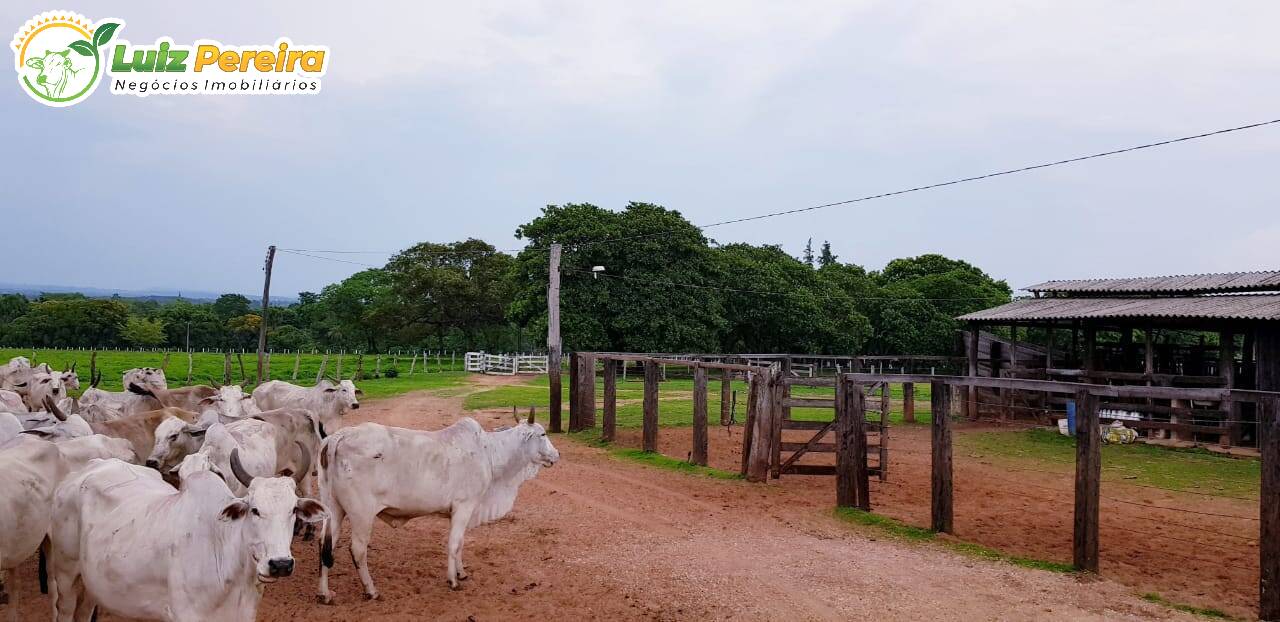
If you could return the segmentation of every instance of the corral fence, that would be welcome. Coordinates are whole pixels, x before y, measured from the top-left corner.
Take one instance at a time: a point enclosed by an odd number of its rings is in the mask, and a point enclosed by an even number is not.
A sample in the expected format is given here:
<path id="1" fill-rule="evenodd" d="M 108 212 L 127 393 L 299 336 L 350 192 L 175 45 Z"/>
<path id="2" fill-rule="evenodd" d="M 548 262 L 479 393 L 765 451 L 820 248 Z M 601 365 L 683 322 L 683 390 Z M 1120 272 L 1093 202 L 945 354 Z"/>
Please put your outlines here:
<path id="1" fill-rule="evenodd" d="M 929 529 L 955 535 L 953 421 L 974 421 L 957 415 L 970 410 L 972 396 L 990 392 L 1031 394 L 1065 403 L 1074 414 L 1074 476 L 1067 481 L 1072 504 L 1071 565 L 1078 571 L 1098 573 L 1101 554 L 1100 535 L 1104 498 L 1115 509 L 1137 505 L 1138 511 L 1182 512 L 1202 518 L 1258 523 L 1257 533 L 1221 533 L 1198 527 L 1210 533 L 1248 540 L 1257 547 L 1258 609 L 1261 620 L 1280 620 L 1280 393 L 1237 389 L 1107 385 L 1028 379 L 888 373 L 842 373 L 828 378 L 793 372 L 784 358 L 765 365 L 616 353 L 576 353 L 570 356 L 570 432 L 596 427 L 595 373 L 603 373 L 602 440 L 613 441 L 616 434 L 616 384 L 620 369 L 627 365 L 641 365 L 644 376 L 642 445 L 645 452 L 658 450 L 658 390 L 663 366 L 690 368 L 694 382 L 691 463 L 707 465 L 707 395 L 710 373 L 718 372 L 722 397 L 728 394 L 731 380 L 744 377 L 749 384 L 748 411 L 744 429 L 741 472 L 748 481 L 758 482 L 784 475 L 834 475 L 836 506 L 872 511 L 872 476 L 882 480 L 888 477 L 890 385 L 902 385 L 904 412 L 912 409 L 914 387 L 928 384 L 932 412 L 927 460 L 929 487 Z M 1213 512 L 1154 504 L 1140 499 L 1102 495 L 1102 412 L 1145 400 L 1174 400 L 1184 404 L 1220 401 L 1254 405 L 1259 415 L 1261 475 L 1257 516 Z M 1110 530 L 1176 541 L 1168 554 L 1212 566 L 1215 561 L 1178 551 L 1188 545 L 1215 546 L 1205 540 L 1175 537 L 1135 528 L 1122 520 L 1107 523 Z M 791 408 L 831 409 L 830 421 L 792 420 Z M 789 395 L 794 387 L 831 387 L 833 399 Z M 833 452 L 835 465 L 802 465 L 800 456 Z M 801 430 L 814 434 L 804 442 L 784 440 L 782 430 Z M 721 399 L 721 422 L 728 422 L 727 397 Z M 1117 482 L 1118 487 L 1143 486 L 1139 483 Z"/>
<path id="2" fill-rule="evenodd" d="M 492 354 L 484 352 L 467 352 L 464 357 L 465 371 L 477 373 L 500 375 L 533 374 L 547 374 L 549 367 L 549 357 L 545 355 L 523 354 Z"/>

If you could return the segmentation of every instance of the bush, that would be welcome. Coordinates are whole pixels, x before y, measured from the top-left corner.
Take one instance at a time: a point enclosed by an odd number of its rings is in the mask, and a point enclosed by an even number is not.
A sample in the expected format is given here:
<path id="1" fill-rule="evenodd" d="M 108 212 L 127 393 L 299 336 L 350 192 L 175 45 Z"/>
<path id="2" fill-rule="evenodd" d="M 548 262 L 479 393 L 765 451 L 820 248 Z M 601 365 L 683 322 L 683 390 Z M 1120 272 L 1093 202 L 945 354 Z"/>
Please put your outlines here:
<path id="1" fill-rule="evenodd" d="M 383 376 L 387 378 L 396 378 L 399 374 L 398 370 L 394 367 L 389 367 L 383 371 Z"/>

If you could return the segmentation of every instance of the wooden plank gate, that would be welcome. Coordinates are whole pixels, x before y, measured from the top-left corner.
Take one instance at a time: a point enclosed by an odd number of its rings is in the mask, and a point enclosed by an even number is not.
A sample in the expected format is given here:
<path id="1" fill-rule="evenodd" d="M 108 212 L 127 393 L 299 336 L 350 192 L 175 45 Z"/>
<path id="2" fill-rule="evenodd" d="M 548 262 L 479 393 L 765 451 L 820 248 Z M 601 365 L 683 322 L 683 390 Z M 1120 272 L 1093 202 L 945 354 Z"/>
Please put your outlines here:
<path id="1" fill-rule="evenodd" d="M 780 414 L 775 420 L 773 440 L 774 456 L 771 473 L 775 479 L 784 474 L 807 475 L 837 475 L 836 464 L 801 463 L 801 458 L 815 454 L 836 454 L 838 450 L 836 439 L 838 418 L 837 401 L 833 398 L 791 397 L 791 386 L 835 386 L 836 378 L 799 378 L 784 375 L 780 388 L 781 394 L 778 401 Z M 882 382 L 868 385 L 849 385 L 862 388 L 864 401 L 867 473 L 885 481 L 888 475 L 889 427 L 889 414 L 891 410 L 891 390 L 888 383 Z M 796 419 L 792 418 L 792 408 L 818 408 L 831 409 L 831 420 Z M 783 435 L 789 431 L 813 432 L 806 440 L 784 440 Z"/>

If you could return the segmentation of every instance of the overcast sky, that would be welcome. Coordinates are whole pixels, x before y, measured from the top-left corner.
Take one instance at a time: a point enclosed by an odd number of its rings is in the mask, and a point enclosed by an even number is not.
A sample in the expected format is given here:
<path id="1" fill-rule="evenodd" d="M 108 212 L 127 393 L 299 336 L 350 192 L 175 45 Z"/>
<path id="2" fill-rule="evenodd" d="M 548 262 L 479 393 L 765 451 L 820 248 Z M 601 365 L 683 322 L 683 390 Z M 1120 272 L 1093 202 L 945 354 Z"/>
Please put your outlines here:
<path id="1" fill-rule="evenodd" d="M 0 90 L 0 179 L 6 251 L 0 281 L 125 288 L 259 292 L 264 247 L 393 251 L 417 242 L 483 238 L 502 248 L 519 247 L 513 231 L 548 203 L 589 202 L 616 210 L 632 200 L 659 203 L 702 223 L 828 202 L 1280 117 L 1280 3 L 1130 2 L 494 2 L 323 2 L 111 3 L 76 6 L 9 0 L 0 7 L 0 25 L 13 31 L 38 12 L 62 7 L 127 22 L 118 36 L 138 45 L 168 35 L 181 44 L 208 37 L 229 44 L 269 44 L 283 34 L 299 44 L 328 44 L 333 57 L 319 96 L 137 97 L 110 95 L 107 84 L 74 108 L 50 109 L 33 103 L 11 76 Z M 719 242 L 778 243 L 798 255 L 807 238 L 829 239 L 840 258 L 875 269 L 894 257 L 936 252 L 969 260 L 1017 288 L 1045 279 L 1280 268 L 1280 125 L 1153 150 L 894 198 L 707 230 Z M 283 294 L 319 289 L 361 267 L 281 254 L 273 288 Z M 385 255 L 346 256 L 379 265 Z"/>

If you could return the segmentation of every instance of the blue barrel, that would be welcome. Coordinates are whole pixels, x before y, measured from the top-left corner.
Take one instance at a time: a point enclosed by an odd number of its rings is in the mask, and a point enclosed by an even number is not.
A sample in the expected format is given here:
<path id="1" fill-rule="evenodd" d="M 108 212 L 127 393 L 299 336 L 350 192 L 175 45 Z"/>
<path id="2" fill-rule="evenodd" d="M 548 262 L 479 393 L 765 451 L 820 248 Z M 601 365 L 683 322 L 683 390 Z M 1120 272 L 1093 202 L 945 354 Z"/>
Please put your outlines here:
<path id="1" fill-rule="evenodd" d="M 1073 437 L 1076 435 L 1076 402 L 1073 400 L 1067 402 L 1066 409 L 1069 435 Z"/>

